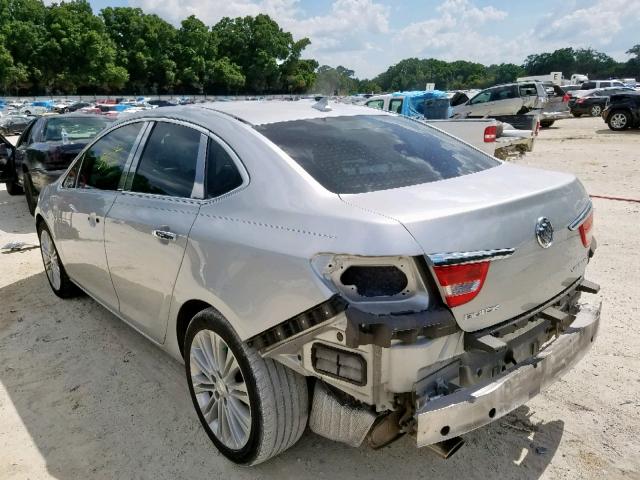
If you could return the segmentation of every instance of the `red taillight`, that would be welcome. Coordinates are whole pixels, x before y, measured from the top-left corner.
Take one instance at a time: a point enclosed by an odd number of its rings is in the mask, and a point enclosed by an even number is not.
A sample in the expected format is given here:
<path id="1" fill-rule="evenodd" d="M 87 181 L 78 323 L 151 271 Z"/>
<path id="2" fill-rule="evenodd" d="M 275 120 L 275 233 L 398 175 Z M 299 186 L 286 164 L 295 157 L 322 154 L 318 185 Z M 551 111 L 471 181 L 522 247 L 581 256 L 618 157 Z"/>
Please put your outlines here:
<path id="1" fill-rule="evenodd" d="M 489 126 L 485 128 L 484 133 L 484 142 L 487 143 L 495 142 L 497 137 L 497 126 L 493 125 L 494 126 Z"/>
<path id="2" fill-rule="evenodd" d="M 565 103 L 569 102 L 570 99 L 570 95 L 567 93 L 564 94 L 562 99 L 563 103 Z"/>
<path id="3" fill-rule="evenodd" d="M 584 98 L 580 98 L 578 99 L 577 99 L 576 103 L 580 104 L 584 103 L 585 99 Z"/>
<path id="4" fill-rule="evenodd" d="M 584 222 L 580 225 L 579 230 L 580 236 L 584 247 L 587 248 L 590 246 L 592 239 L 593 216 L 593 212 L 591 212 Z"/>
<path id="5" fill-rule="evenodd" d="M 489 269 L 489 262 L 481 262 L 468 264 L 445 266 L 438 266 L 434 267 L 435 274 L 439 283 L 443 288 L 445 295 L 445 301 L 449 307 L 455 307 L 467 303 L 477 296 L 483 285 Z"/>

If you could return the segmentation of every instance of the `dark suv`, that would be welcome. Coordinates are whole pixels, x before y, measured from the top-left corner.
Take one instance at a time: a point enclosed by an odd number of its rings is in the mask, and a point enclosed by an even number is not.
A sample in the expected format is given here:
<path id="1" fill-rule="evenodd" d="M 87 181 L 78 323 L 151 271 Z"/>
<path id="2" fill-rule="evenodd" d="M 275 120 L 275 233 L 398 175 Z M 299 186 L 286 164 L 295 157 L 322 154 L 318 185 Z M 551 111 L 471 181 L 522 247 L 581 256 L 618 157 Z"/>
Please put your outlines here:
<path id="1" fill-rule="evenodd" d="M 615 87 L 611 88 L 604 88 L 594 90 L 586 95 L 578 97 L 573 97 L 569 99 L 569 108 L 573 116 L 577 117 L 586 114 L 596 117 L 600 116 L 605 107 L 608 98 L 612 95 L 633 92 L 635 91 L 633 89 L 626 87 Z"/>
<path id="2" fill-rule="evenodd" d="M 611 130 L 624 130 L 630 127 L 640 127 L 640 92 L 628 92 L 630 93 L 618 94 L 610 96 L 606 106 L 602 113 L 602 117 Z"/>

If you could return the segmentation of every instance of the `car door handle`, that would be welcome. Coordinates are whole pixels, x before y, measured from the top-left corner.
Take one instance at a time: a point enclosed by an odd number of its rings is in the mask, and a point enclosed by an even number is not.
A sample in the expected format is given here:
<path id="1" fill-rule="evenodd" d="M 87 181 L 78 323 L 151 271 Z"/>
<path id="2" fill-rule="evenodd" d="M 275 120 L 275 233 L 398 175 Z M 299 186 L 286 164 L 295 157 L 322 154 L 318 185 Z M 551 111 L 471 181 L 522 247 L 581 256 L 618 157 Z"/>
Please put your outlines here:
<path id="1" fill-rule="evenodd" d="M 165 240 L 167 241 L 171 240 L 175 240 L 177 236 L 176 235 L 175 233 L 165 230 L 152 230 L 152 235 L 161 240 Z"/>

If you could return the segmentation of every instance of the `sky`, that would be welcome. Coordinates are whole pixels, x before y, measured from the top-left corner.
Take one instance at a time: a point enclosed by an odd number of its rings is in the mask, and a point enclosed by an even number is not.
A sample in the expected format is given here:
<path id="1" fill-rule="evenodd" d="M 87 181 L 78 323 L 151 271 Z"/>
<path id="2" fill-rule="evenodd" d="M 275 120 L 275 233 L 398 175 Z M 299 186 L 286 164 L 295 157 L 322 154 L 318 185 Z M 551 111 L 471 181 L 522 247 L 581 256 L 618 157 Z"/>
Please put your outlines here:
<path id="1" fill-rule="evenodd" d="M 486 64 L 499 63 L 522 63 L 527 55 L 567 47 L 592 47 L 622 61 L 630 58 L 624 52 L 640 41 L 637 28 L 640 24 L 640 0 L 527 0 L 498 1 L 493 0 L 180 0 L 90 0 L 95 12 L 107 6 L 140 6 L 146 13 L 154 13 L 177 26 L 186 17 L 193 14 L 211 26 L 224 16 L 231 17 L 266 13 L 276 20 L 282 28 L 293 33 L 294 38 L 309 37 L 312 43 L 303 53 L 303 57 L 310 57 L 330 66 L 342 65 L 353 70 L 359 78 L 371 78 L 404 58 L 413 57 L 449 60 L 467 60 Z M 563 72 L 565 77 L 582 72 Z"/>

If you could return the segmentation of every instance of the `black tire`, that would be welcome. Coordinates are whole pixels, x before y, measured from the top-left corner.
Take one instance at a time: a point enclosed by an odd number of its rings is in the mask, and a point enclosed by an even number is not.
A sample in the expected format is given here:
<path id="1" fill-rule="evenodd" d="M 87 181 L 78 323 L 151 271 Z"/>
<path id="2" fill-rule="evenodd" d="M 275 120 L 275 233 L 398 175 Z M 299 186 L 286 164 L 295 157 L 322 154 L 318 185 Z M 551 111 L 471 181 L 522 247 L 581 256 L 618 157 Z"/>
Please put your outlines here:
<path id="1" fill-rule="evenodd" d="M 14 196 L 23 194 L 23 188 L 13 180 L 11 181 L 6 182 L 6 186 L 7 192 L 9 195 Z"/>
<path id="2" fill-rule="evenodd" d="M 277 455 L 294 445 L 302 435 L 306 427 L 308 419 L 309 403 L 306 379 L 302 376 L 272 359 L 262 358 L 256 351 L 242 342 L 226 319 L 215 309 L 209 308 L 197 314 L 189 324 L 184 343 L 185 369 L 191 398 L 200 421 L 207 434 L 218 450 L 230 460 L 240 465 L 256 465 Z M 248 394 L 251 411 L 251 426 L 247 442 L 242 448 L 235 450 L 228 448 L 216 436 L 205 420 L 195 395 L 191 375 L 191 347 L 195 336 L 203 330 L 210 330 L 222 338 L 237 360 Z"/>
<path id="3" fill-rule="evenodd" d="M 23 177 L 24 190 L 29 211 L 32 216 L 35 214 L 35 209 L 37 205 L 38 195 L 35 191 L 31 178 L 30 174 L 28 172 L 24 172 Z"/>
<path id="4" fill-rule="evenodd" d="M 553 125 L 555 121 L 553 120 L 544 120 L 540 122 L 541 128 L 548 128 Z"/>
<path id="5" fill-rule="evenodd" d="M 37 231 L 40 242 L 40 249 L 44 267 L 45 267 L 45 275 L 54 294 L 59 297 L 65 299 L 74 297 L 80 295 L 81 291 L 69 278 L 60 259 L 57 249 L 53 242 L 53 238 L 50 231 L 43 220 L 37 223 Z M 42 238 L 43 232 L 47 232 L 47 233 L 51 239 L 51 245 L 55 252 L 60 273 L 60 285 L 58 288 L 51 280 L 51 279 L 47 273 L 47 263 L 45 259 L 45 254 L 42 248 Z"/>
<path id="6" fill-rule="evenodd" d="M 580 113 L 572 112 L 572 115 L 577 118 L 581 117 L 583 115 Z"/>
<path id="7" fill-rule="evenodd" d="M 631 117 L 629 113 L 623 110 L 615 110 L 610 112 L 607 118 L 607 123 L 610 129 L 614 131 L 621 131 L 625 130 L 630 127 L 632 121 Z M 621 117 L 620 116 L 624 117 L 624 124 L 617 120 Z"/>
<path id="8" fill-rule="evenodd" d="M 599 105 L 593 105 L 590 110 L 590 116 L 594 117 L 598 117 L 601 115 L 602 111 L 602 107 Z"/>

